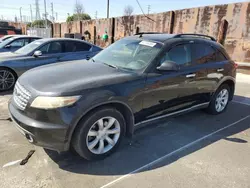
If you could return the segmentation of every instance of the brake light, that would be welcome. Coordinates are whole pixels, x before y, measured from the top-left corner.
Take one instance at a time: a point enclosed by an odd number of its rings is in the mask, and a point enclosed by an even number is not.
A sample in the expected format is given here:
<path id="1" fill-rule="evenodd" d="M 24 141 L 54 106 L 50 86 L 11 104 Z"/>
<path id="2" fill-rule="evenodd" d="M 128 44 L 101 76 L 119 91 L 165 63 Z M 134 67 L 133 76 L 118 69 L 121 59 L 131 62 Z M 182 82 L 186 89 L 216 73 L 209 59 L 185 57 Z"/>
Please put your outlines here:
<path id="1" fill-rule="evenodd" d="M 234 68 L 237 69 L 238 68 L 238 64 L 236 63 L 234 63 Z"/>

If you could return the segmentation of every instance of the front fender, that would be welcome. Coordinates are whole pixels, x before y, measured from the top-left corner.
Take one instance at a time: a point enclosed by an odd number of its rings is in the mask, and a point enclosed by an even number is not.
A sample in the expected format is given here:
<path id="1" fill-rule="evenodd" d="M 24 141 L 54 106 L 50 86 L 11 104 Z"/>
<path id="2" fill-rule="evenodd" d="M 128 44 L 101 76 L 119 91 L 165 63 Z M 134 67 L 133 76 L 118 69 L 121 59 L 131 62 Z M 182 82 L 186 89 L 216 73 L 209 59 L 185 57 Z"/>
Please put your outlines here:
<path id="1" fill-rule="evenodd" d="M 89 112 L 101 106 L 111 104 L 109 105 L 116 104 L 120 104 L 127 108 L 129 111 L 131 116 L 129 125 L 127 127 L 130 134 L 133 134 L 134 128 L 134 117 L 132 109 L 129 105 L 127 101 L 127 98 L 118 96 L 113 92 L 108 90 L 100 90 L 102 91 L 98 91 L 88 92 L 84 95 L 81 97 L 80 102 L 79 100 L 76 107 L 77 109 L 77 113 L 76 118 L 74 118 L 68 131 L 66 137 L 67 139 L 66 150 L 69 148 L 71 139 L 75 129 L 81 119 Z"/>

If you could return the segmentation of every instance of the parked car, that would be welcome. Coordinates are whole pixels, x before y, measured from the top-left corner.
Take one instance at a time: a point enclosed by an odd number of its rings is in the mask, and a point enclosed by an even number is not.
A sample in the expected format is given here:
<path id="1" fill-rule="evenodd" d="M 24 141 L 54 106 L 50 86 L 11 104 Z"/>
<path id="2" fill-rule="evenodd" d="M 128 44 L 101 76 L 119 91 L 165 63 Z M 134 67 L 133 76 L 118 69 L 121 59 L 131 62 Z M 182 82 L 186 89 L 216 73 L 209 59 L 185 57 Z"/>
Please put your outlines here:
<path id="1" fill-rule="evenodd" d="M 73 39 L 40 39 L 12 53 L 4 53 L 0 54 L 0 92 L 9 90 L 13 89 L 15 83 L 18 77 L 26 71 L 36 67 L 53 63 L 67 61 L 85 59 L 89 59 L 103 49 L 91 44 L 84 41 Z"/>
<path id="2" fill-rule="evenodd" d="M 14 36 L 16 37 L 11 37 L 7 39 L 1 43 L 0 44 L 0 56 L 1 58 L 1 53 L 6 52 L 13 52 L 19 49 L 36 40 L 41 39 L 40 37 L 23 36 Z"/>
<path id="3" fill-rule="evenodd" d="M 10 38 L 20 36 L 22 35 L 6 35 L 0 38 L 0 43 Z"/>
<path id="4" fill-rule="evenodd" d="M 104 158 L 116 150 L 123 137 L 133 135 L 135 128 L 145 123 L 190 111 L 205 108 L 210 114 L 220 114 L 226 110 L 228 102 L 232 100 L 235 88 L 236 64 L 230 58 L 222 46 L 216 42 L 214 38 L 205 35 L 189 34 L 146 34 L 142 33 L 138 35 L 127 37 L 116 42 L 95 56 L 91 61 L 84 63 L 80 61 L 53 65 L 31 70 L 20 77 L 15 87 L 14 93 L 9 106 L 9 111 L 13 120 L 17 123 L 17 126 L 30 142 L 43 147 L 58 151 L 66 151 L 72 146 L 79 155 L 89 160 Z"/>

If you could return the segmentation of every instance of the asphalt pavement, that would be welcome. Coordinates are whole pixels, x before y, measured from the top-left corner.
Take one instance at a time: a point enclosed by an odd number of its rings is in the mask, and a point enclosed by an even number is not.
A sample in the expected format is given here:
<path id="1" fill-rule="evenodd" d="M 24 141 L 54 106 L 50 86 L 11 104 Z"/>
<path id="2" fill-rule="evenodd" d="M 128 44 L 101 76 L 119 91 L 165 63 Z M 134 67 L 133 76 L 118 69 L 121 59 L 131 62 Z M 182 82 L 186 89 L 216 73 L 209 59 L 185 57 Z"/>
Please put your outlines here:
<path id="1" fill-rule="evenodd" d="M 250 160 L 249 162 L 250 151 L 250 75 L 239 73 L 237 77 L 236 93 L 233 102 L 230 103 L 226 112 L 217 116 L 209 115 L 201 110 L 173 118 L 169 118 L 156 122 L 150 124 L 143 128 L 139 129 L 131 140 L 124 140 L 117 152 L 104 160 L 90 162 L 82 159 L 76 155 L 68 152 L 60 154 L 30 144 L 26 140 L 16 129 L 13 124 L 9 119 L 7 108 L 7 102 L 11 95 L 7 93 L 0 95 L 0 188 L 41 188 L 63 188 L 74 187 L 78 188 L 117 187 L 131 187 L 146 188 L 151 187 L 186 188 L 191 187 L 250 188 Z M 30 150 L 36 150 L 25 165 L 19 165 L 20 161 L 26 157 Z"/>

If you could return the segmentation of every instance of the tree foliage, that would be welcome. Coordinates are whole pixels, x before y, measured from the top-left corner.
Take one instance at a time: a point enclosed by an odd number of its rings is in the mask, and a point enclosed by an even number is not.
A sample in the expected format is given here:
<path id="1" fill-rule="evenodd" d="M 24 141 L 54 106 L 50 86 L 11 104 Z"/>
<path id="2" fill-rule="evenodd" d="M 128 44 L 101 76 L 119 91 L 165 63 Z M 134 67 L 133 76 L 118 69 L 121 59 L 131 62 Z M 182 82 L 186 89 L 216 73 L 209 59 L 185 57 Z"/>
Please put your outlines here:
<path id="1" fill-rule="evenodd" d="M 45 28 L 45 20 L 37 20 L 33 21 L 33 22 L 28 24 L 28 25 L 26 26 L 31 27 Z M 51 21 L 47 19 L 47 25 L 49 26 L 53 23 Z"/>
<path id="2" fill-rule="evenodd" d="M 75 21 L 86 20 L 90 20 L 91 18 L 89 14 L 84 13 L 84 7 L 82 3 L 77 1 L 76 2 L 74 6 L 74 14 L 70 16 L 70 15 L 68 16 L 66 21 L 69 22 Z"/>
<path id="3" fill-rule="evenodd" d="M 82 14 L 73 14 L 72 16 L 68 16 L 67 21 L 68 22 L 74 21 L 85 20 L 90 20 L 91 19 L 90 15 L 89 15 L 85 13 L 80 13 Z"/>
<path id="4" fill-rule="evenodd" d="M 133 14 L 134 8 L 130 5 L 128 5 L 124 7 L 124 16 L 131 16 Z"/>

